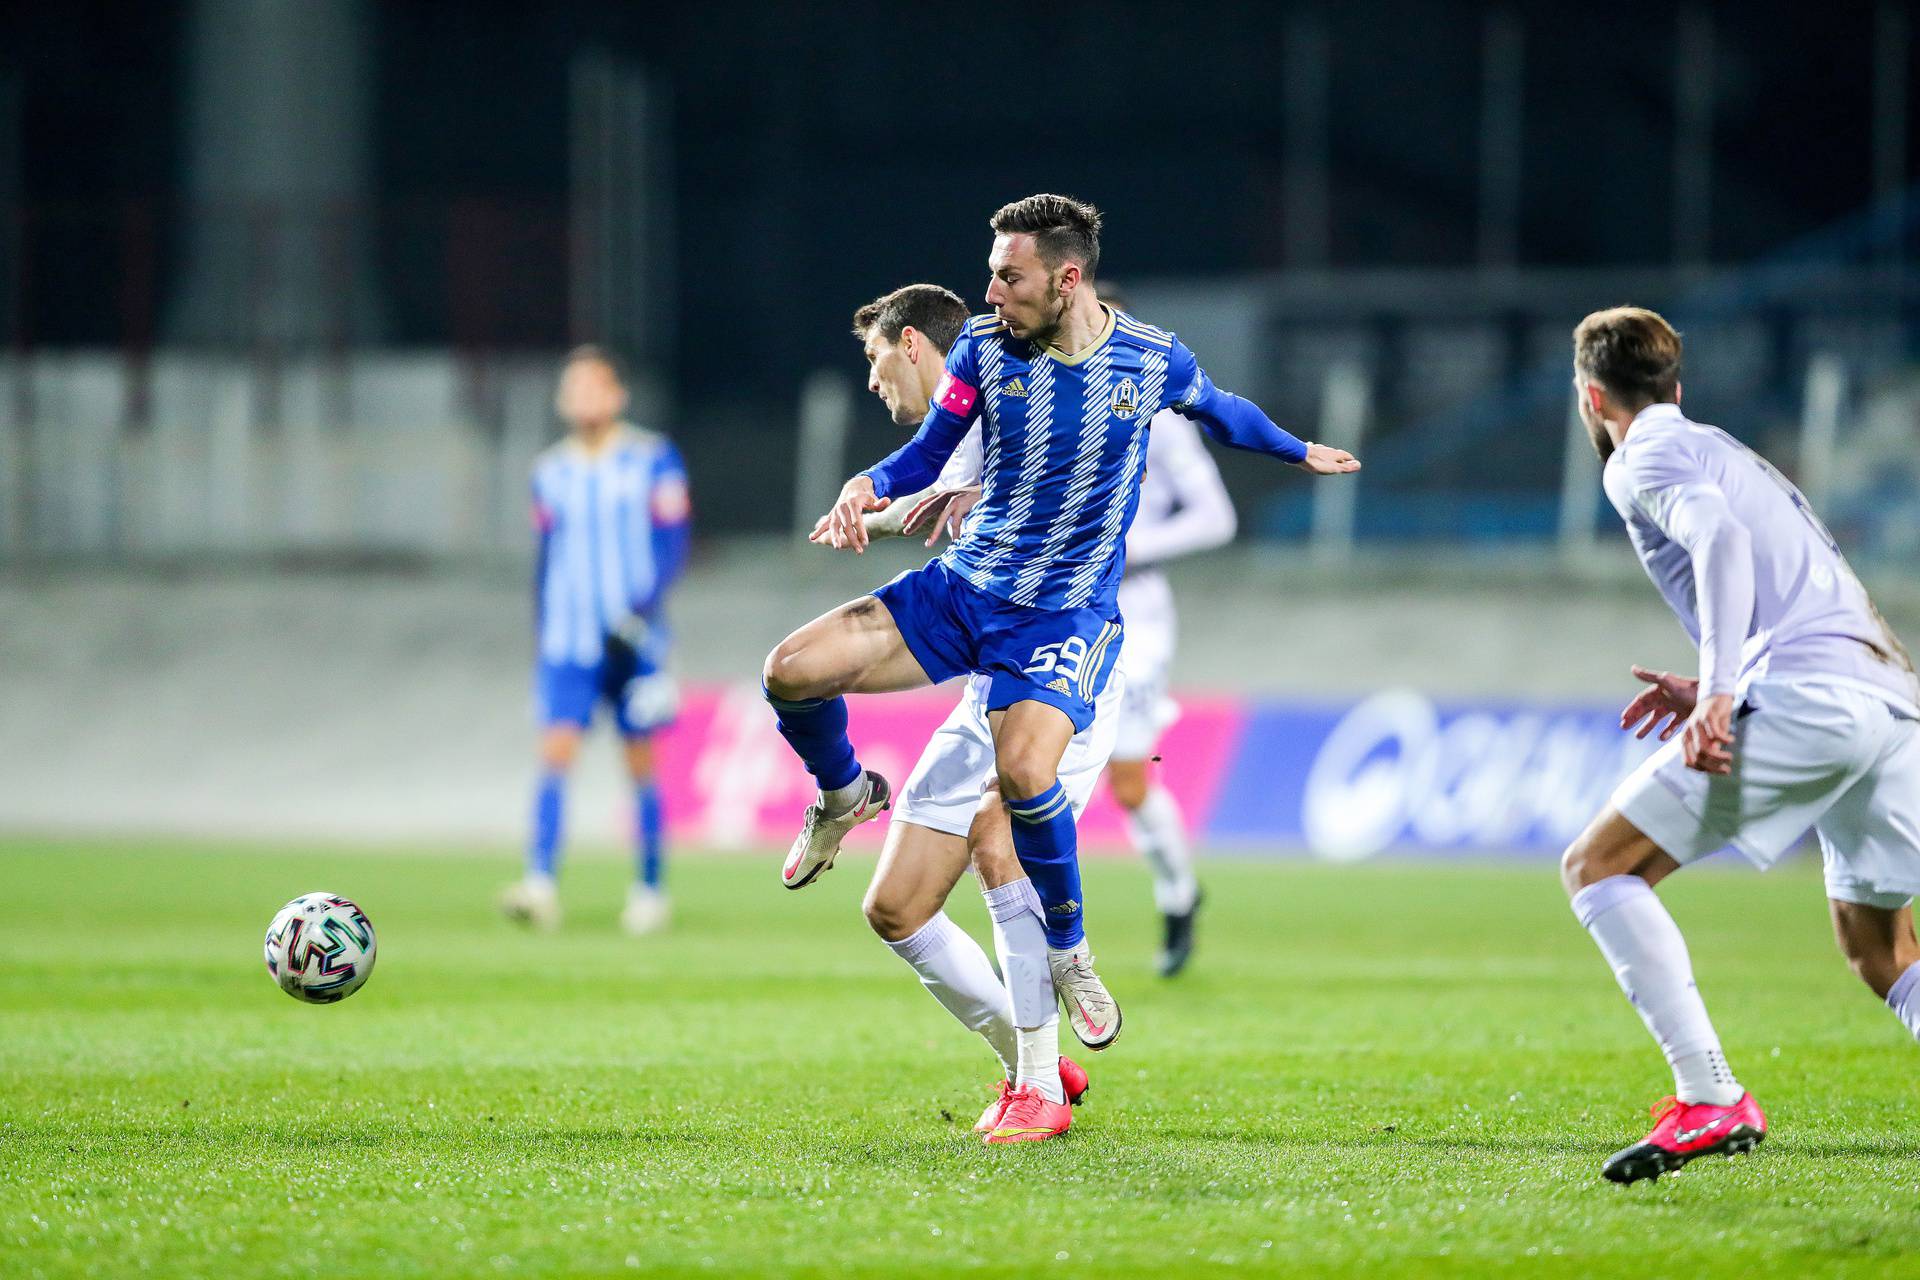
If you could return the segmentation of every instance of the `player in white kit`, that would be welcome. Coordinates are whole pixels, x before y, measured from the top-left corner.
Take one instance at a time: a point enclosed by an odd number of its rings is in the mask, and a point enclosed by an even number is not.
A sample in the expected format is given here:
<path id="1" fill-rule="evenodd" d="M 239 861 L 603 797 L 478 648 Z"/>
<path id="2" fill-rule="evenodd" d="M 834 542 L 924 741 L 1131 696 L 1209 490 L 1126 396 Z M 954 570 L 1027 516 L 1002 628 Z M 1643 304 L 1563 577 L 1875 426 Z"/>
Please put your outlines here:
<path id="1" fill-rule="evenodd" d="M 1916 1037 L 1920 1037 L 1920 948 L 1913 929 L 1911 900 L 1920 890 L 1920 683 L 1911 660 L 1798 490 L 1762 458 L 1717 428 L 1691 422 L 1680 411 L 1680 337 L 1652 311 L 1624 307 L 1590 314 L 1575 331 L 1575 382 L 1581 414 L 1605 466 L 1605 486 L 1650 577 L 1700 648 L 1698 677 L 1633 669 L 1648 686 L 1622 713 L 1622 726 L 1668 742 L 1627 779 L 1563 858 L 1562 875 L 1574 908 L 1670 1062 L 1676 1083 L 1648 1137 L 1610 1158 L 1602 1172 L 1616 1183 L 1658 1176 L 1700 1155 L 1749 1151 L 1765 1136 L 1767 1120 L 1728 1064 L 1693 978 L 1686 943 L 1652 887 L 1680 867 L 1727 846 L 1765 869 L 1811 829 L 1818 835 L 1835 934 L 1852 968 Z"/>
<path id="2" fill-rule="evenodd" d="M 864 906 L 867 921 L 884 942 L 913 968 L 930 993 L 965 1027 L 981 1035 L 998 1055 L 1004 1075 L 975 1130 L 999 1141 L 1032 1140 L 1040 1133 L 999 1133 L 999 1120 L 1013 1089 L 1032 1086 L 1076 1104 L 1089 1085 L 1084 1070 L 1058 1052 L 1058 1015 L 1046 941 L 1032 887 L 1014 851 L 1009 817 L 998 795 L 994 745 L 987 715 L 988 678 L 968 676 L 960 701 L 934 735 L 893 804 L 893 818 Z M 947 351 L 968 315 L 965 302 L 945 288 L 923 284 L 906 286 L 859 308 L 853 324 L 869 362 L 869 390 L 883 400 L 898 425 L 917 426 L 942 375 Z M 871 537 L 926 535 L 927 546 L 957 534 L 979 493 L 982 448 L 977 424 L 929 490 L 900 498 L 863 519 Z M 1076 816 L 1083 810 L 1112 749 L 1127 682 L 1116 672 L 1096 702 L 1094 723 L 1071 739 L 1058 773 Z M 1004 984 L 978 944 L 944 914 L 944 903 L 971 861 L 991 916 Z"/>
<path id="3" fill-rule="evenodd" d="M 1128 682 L 1107 781 L 1115 800 L 1127 814 L 1131 840 L 1152 871 L 1156 905 L 1163 918 L 1163 942 L 1157 969 L 1164 978 L 1177 974 L 1190 959 L 1201 892 L 1194 873 L 1184 820 L 1174 794 L 1150 774 L 1160 737 L 1180 713 L 1168 690 L 1178 628 L 1173 592 L 1162 567 L 1169 560 L 1226 545 L 1236 533 L 1237 515 L 1221 475 L 1192 420 L 1169 408 L 1151 419 L 1146 467 L 1135 518 L 1126 538 L 1126 566 L 1117 599 L 1125 624 L 1121 662 Z M 1100 299 L 1120 311 L 1132 311 L 1127 299 L 1111 281 L 1097 283 Z"/>

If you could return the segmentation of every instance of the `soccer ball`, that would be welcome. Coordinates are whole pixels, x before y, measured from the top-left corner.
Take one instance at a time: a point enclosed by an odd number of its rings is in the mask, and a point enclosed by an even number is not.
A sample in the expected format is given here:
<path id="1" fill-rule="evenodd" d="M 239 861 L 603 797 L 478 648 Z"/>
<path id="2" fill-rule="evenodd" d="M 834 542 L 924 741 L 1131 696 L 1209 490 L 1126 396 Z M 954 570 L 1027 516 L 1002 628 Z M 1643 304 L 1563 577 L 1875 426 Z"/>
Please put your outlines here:
<path id="1" fill-rule="evenodd" d="M 364 912 L 350 899 L 317 891 L 297 897 L 280 910 L 270 923 L 265 938 L 265 964 L 270 975 L 286 994 L 308 1003 L 325 1004 L 341 1001 L 364 985 L 374 967 L 377 943 L 373 927 Z"/>

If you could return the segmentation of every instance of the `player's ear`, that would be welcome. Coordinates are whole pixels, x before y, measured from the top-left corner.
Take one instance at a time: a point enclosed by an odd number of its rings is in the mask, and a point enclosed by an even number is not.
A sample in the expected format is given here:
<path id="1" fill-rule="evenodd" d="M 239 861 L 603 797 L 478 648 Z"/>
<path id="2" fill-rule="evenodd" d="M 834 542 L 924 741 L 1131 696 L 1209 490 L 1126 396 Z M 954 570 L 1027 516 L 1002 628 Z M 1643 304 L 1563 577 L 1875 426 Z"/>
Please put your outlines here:
<path id="1" fill-rule="evenodd" d="M 919 340 L 920 335 L 911 325 L 903 326 L 901 337 L 896 345 L 903 351 L 910 363 L 917 364 L 921 345 Z"/>
<path id="2" fill-rule="evenodd" d="M 1596 416 L 1604 417 L 1604 393 L 1598 383 L 1590 381 L 1584 384 L 1584 391 L 1590 407 Z"/>

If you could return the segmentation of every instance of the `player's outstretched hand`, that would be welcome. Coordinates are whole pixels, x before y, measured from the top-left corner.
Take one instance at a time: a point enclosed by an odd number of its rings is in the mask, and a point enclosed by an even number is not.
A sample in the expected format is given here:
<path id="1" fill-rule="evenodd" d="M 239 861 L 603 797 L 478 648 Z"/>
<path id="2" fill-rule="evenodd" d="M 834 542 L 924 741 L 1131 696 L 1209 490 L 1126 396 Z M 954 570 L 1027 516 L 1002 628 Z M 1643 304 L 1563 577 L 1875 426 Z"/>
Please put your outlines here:
<path id="1" fill-rule="evenodd" d="M 1688 767 L 1705 773 L 1721 775 L 1731 774 L 1734 737 L 1732 728 L 1734 701 L 1731 695 L 1721 694 L 1712 696 L 1698 703 L 1685 723 L 1683 734 L 1683 756 Z"/>
<path id="2" fill-rule="evenodd" d="M 901 530 L 903 535 L 915 535 L 926 530 L 925 545 L 931 548 L 944 536 L 951 540 L 958 538 L 968 514 L 978 502 L 983 491 L 977 485 L 932 493 L 907 514 Z"/>
<path id="3" fill-rule="evenodd" d="M 1309 442 L 1307 446 L 1307 457 L 1295 465 L 1303 470 L 1315 475 L 1332 475 L 1356 472 L 1361 469 L 1361 462 L 1347 451 L 1316 443 Z"/>
<path id="4" fill-rule="evenodd" d="M 1630 668 L 1633 675 L 1650 686 L 1639 693 L 1622 712 L 1620 723 L 1623 730 L 1637 729 L 1636 738 L 1643 739 L 1657 730 L 1661 742 L 1669 740 L 1694 711 L 1697 698 L 1698 680 L 1635 665 Z"/>
<path id="5" fill-rule="evenodd" d="M 868 542 L 868 533 L 860 517 L 867 512 L 885 510 L 891 500 L 874 496 L 872 480 L 863 474 L 856 476 L 846 483 L 833 507 L 815 526 L 810 541 L 827 543 L 835 549 L 852 549 L 862 554 Z"/>

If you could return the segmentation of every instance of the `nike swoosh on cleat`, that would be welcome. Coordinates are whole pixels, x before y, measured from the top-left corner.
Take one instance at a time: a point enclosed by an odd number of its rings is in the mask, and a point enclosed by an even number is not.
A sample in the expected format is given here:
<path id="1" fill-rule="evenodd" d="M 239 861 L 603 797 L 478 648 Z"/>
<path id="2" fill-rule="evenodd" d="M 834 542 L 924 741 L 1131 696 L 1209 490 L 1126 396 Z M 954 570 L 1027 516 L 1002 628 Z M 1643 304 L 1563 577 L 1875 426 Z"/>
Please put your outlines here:
<path id="1" fill-rule="evenodd" d="M 1685 1131 L 1675 1131 L 1675 1141 L 1680 1144 L 1690 1143 L 1709 1133 L 1732 1118 L 1731 1113 L 1721 1116 L 1695 1130 Z"/>
<path id="2" fill-rule="evenodd" d="M 1087 1023 L 1090 1034 L 1096 1037 L 1104 1034 L 1107 1028 L 1102 1025 L 1096 1024 L 1076 996 L 1074 999 L 1074 1003 L 1082 1018 Z"/>
<path id="3" fill-rule="evenodd" d="M 996 1129 L 992 1131 L 992 1136 L 1003 1137 L 1034 1133 L 1050 1133 L 1054 1131 L 1051 1126 L 1035 1126 L 1026 1128 L 1004 1129 Z"/>

